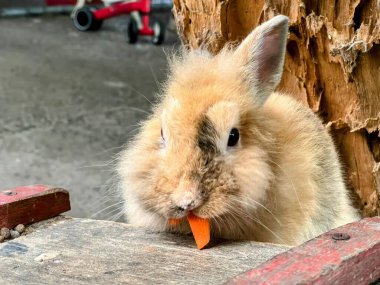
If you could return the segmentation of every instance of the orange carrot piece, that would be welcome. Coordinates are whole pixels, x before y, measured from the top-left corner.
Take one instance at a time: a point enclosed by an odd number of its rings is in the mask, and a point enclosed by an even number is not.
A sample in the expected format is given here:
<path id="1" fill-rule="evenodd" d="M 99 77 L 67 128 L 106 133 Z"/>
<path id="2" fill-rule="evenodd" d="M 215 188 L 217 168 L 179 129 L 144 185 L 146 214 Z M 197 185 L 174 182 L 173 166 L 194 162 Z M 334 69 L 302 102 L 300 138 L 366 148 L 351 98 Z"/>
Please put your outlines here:
<path id="1" fill-rule="evenodd" d="M 187 216 L 188 221 L 195 240 L 197 245 L 198 249 L 202 249 L 209 243 L 210 239 L 210 225 L 208 220 L 196 216 L 190 212 Z"/>
<path id="2" fill-rule="evenodd" d="M 168 225 L 175 226 L 176 226 L 180 224 L 181 220 L 182 219 L 176 219 L 172 218 L 170 219 L 169 219 L 168 223 L 170 224 Z"/>

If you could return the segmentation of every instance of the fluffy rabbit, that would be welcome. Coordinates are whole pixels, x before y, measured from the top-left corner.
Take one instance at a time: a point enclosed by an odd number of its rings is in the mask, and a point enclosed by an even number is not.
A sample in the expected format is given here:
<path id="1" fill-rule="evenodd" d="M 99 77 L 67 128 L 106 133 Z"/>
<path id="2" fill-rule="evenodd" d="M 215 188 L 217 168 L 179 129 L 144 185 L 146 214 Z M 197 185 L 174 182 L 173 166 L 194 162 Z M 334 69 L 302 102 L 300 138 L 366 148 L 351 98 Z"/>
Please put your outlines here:
<path id="1" fill-rule="evenodd" d="M 151 117 L 143 124 L 140 132 L 121 154 L 118 167 L 127 218 L 130 223 L 145 226 L 152 229 L 189 232 L 185 222 L 180 226 L 170 226 L 167 219 L 184 217 L 190 211 L 203 218 L 209 219 L 213 236 L 231 239 L 243 239 L 297 245 L 330 229 L 357 220 L 359 216 L 349 200 L 337 154 L 332 140 L 319 119 L 307 108 L 288 96 L 274 92 L 282 73 L 288 29 L 288 17 L 279 15 L 258 27 L 235 49 L 227 47 L 214 56 L 205 51 L 186 52 L 172 59 L 170 72 L 161 101 L 155 108 Z"/>

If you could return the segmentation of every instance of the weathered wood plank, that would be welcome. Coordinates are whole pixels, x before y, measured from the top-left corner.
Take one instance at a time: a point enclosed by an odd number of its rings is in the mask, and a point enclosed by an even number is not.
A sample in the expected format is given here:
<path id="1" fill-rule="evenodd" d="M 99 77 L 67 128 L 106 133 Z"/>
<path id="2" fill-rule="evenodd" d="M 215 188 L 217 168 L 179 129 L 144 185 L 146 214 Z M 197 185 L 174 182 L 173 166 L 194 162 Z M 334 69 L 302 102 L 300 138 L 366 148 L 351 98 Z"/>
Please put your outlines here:
<path id="1" fill-rule="evenodd" d="M 289 249 L 288 247 L 269 244 L 250 242 L 238 242 L 218 241 L 216 246 L 201 251 L 197 249 L 191 236 L 182 236 L 166 233 L 158 233 L 126 224 L 112 222 L 81 219 L 67 219 L 61 218 L 46 222 L 42 222 L 35 226 L 30 233 L 17 239 L 0 244 L 0 284 L 133 284 L 219 284 L 266 261 L 276 255 Z"/>
<path id="2" fill-rule="evenodd" d="M 0 228 L 3 227 L 12 228 L 19 224 L 27 224 L 43 220 L 54 217 L 62 213 L 70 210 L 69 192 L 61 188 L 54 187 L 43 185 L 33 185 L 31 186 L 25 186 L 14 188 L 13 189 L 0 191 Z"/>
<path id="3" fill-rule="evenodd" d="M 380 217 L 374 217 L 340 227 L 311 240 L 280 255 L 252 270 L 236 278 L 227 284 L 231 285 L 258 284 L 353 284 L 358 285 L 363 284 L 369 284 L 377 280 L 380 282 Z"/>

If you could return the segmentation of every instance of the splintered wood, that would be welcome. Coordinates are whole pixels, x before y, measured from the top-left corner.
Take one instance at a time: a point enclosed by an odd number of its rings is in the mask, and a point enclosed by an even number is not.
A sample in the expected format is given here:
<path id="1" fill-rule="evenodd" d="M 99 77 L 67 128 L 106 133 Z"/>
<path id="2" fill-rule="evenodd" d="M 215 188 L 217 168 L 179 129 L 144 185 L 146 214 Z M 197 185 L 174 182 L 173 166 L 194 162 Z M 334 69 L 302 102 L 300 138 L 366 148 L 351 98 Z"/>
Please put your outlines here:
<path id="1" fill-rule="evenodd" d="M 239 42 L 256 26 L 278 14 L 287 15 L 290 19 L 289 36 L 284 73 L 277 90 L 290 94 L 308 106 L 323 119 L 326 127 L 330 129 L 340 152 L 347 179 L 347 185 L 351 188 L 357 199 L 357 207 L 361 209 L 364 216 L 380 215 L 380 139 L 379 135 L 380 115 L 380 2 L 376 0 L 361 0 L 339 1 L 328 0 L 318 1 L 286 0 L 260 0 L 256 1 L 246 0 L 218 0 L 212 1 L 200 0 L 174 0 L 174 12 L 179 33 L 184 44 L 193 48 L 206 47 L 213 52 L 220 50 L 226 42 Z"/>

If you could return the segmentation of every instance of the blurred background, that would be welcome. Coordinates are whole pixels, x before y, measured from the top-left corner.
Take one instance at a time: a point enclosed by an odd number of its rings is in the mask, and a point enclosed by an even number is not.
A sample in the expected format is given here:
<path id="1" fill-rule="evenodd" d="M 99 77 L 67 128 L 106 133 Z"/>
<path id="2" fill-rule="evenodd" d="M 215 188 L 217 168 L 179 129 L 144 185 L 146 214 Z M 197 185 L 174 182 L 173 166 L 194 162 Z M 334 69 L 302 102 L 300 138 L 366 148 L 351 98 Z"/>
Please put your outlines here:
<path id="1" fill-rule="evenodd" d="M 165 79 L 167 67 L 166 54 L 175 51 L 179 45 L 171 12 L 171 1 L 156 1 L 150 6 L 154 8 L 149 14 L 149 26 L 152 30 L 155 21 L 159 21 L 160 27 L 164 28 L 165 36 L 161 45 L 154 44 L 154 35 L 138 36 L 137 42 L 131 44 L 131 32 L 139 33 L 135 26 L 131 26 L 132 16 L 124 11 L 119 15 L 107 14 L 99 30 L 83 32 L 74 26 L 75 15 L 73 11 L 76 1 L 64 0 L 15 0 L 1 0 L 0 5 L 0 174 L 1 179 L 0 188 L 5 189 L 23 185 L 44 184 L 64 187 L 70 191 L 72 208 L 69 214 L 75 217 L 122 220 L 120 213 L 120 199 L 115 191 L 117 180 L 114 176 L 115 159 L 122 146 L 136 133 L 138 122 L 149 114 L 160 85 Z M 93 12 L 112 4 L 99 2 L 85 3 Z M 87 24 L 88 19 L 81 17 L 82 24 Z"/>

